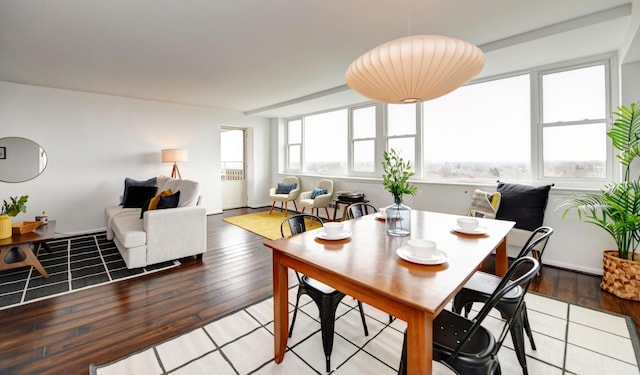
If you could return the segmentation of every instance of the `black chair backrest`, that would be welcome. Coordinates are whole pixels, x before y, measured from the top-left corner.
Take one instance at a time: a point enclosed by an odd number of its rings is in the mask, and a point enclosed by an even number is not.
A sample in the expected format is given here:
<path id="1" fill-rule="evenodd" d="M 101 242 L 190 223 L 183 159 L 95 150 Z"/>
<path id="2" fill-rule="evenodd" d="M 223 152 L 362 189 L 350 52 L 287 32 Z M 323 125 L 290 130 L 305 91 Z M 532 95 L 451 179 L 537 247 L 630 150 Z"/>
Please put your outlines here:
<path id="1" fill-rule="evenodd" d="M 347 211 L 348 219 L 352 219 L 363 216 L 373 213 L 378 212 L 375 206 L 367 203 L 355 203 L 348 206 Z"/>
<path id="2" fill-rule="evenodd" d="M 298 214 L 285 218 L 281 224 L 281 234 L 283 238 L 286 237 L 285 232 L 285 228 L 288 224 L 292 236 L 306 231 L 305 219 L 317 221 L 321 226 L 324 222 L 324 220 L 318 216 L 314 215 L 306 214 Z"/>
<path id="3" fill-rule="evenodd" d="M 542 226 L 533 231 L 525 244 L 522 248 L 517 257 L 518 258 L 529 255 L 534 248 L 538 247 L 536 250 L 539 256 L 541 257 L 543 252 L 547 245 L 548 241 L 554 230 L 550 227 L 546 226 Z"/>
<path id="4" fill-rule="evenodd" d="M 456 358 L 463 348 L 469 337 L 472 337 L 480 327 L 482 322 L 489 314 L 489 313 L 503 297 L 513 289 L 519 286 L 523 288 L 523 292 L 518 301 L 516 311 L 520 310 L 524 301 L 524 297 L 532 280 L 536 274 L 540 266 L 537 260 L 531 257 L 524 256 L 516 259 L 502 278 L 500 282 L 482 308 L 473 319 L 474 323 L 464 337 L 459 340 L 460 344 L 451 355 L 452 359 Z M 500 348 L 509 331 L 509 327 L 513 320 L 514 314 L 505 324 L 499 337 L 496 341 L 495 355 Z M 510 280 L 516 275 L 520 275 L 514 281 Z"/>

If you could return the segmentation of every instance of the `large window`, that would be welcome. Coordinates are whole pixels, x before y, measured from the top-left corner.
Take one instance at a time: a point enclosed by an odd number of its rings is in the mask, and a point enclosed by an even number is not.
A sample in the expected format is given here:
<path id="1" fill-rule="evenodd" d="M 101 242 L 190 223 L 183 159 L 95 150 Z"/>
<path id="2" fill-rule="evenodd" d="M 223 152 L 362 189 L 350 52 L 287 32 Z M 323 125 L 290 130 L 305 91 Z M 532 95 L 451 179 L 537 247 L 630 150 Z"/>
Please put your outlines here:
<path id="1" fill-rule="evenodd" d="M 352 171 L 356 173 L 363 172 L 375 172 L 375 167 L 376 127 L 376 106 L 372 105 L 360 108 L 354 108 L 352 111 L 352 144 L 353 166 Z"/>
<path id="2" fill-rule="evenodd" d="M 423 135 L 423 175 L 424 179 L 447 180 L 525 180 L 530 178 L 531 152 L 531 141 L 530 78 L 528 74 L 464 86 L 443 97 L 423 103 L 424 130 Z"/>
<path id="3" fill-rule="evenodd" d="M 543 168 L 543 177 L 568 178 L 607 178 L 606 163 L 607 158 L 606 137 L 606 69 L 605 65 L 598 65 L 583 68 L 542 74 L 542 116 L 543 146 L 542 150 Z"/>
<path id="4" fill-rule="evenodd" d="M 300 170 L 302 167 L 302 120 L 300 119 L 289 120 L 287 124 L 287 169 L 292 170 Z"/>
<path id="5" fill-rule="evenodd" d="M 440 98 L 419 104 L 388 104 L 372 103 L 298 117 L 287 121 L 287 170 L 311 174 L 339 176 L 345 175 L 379 177 L 381 173 L 380 161 L 384 150 L 395 149 L 415 167 L 416 179 L 458 182 L 494 182 L 498 180 L 588 186 L 612 180 L 612 155 L 606 135 L 608 117 L 610 110 L 609 60 L 601 59 L 577 64 L 536 69 L 469 84 Z"/>
<path id="6" fill-rule="evenodd" d="M 386 129 L 387 137 L 387 149 L 393 149 L 399 152 L 401 156 L 413 166 L 415 172 L 416 149 L 415 151 L 417 120 L 417 104 L 389 104 L 387 107 L 387 125 Z"/>
<path id="7" fill-rule="evenodd" d="M 324 175 L 345 175 L 348 171 L 348 109 L 343 109 L 334 111 L 305 116 L 302 119 L 288 122 L 288 129 L 290 133 L 293 125 L 293 133 L 298 134 L 298 121 L 300 121 L 302 140 L 302 168 L 296 168 L 306 173 Z M 294 143 L 289 144 L 289 154 L 296 151 L 299 146 Z M 288 166 L 292 166 L 291 159 Z"/>

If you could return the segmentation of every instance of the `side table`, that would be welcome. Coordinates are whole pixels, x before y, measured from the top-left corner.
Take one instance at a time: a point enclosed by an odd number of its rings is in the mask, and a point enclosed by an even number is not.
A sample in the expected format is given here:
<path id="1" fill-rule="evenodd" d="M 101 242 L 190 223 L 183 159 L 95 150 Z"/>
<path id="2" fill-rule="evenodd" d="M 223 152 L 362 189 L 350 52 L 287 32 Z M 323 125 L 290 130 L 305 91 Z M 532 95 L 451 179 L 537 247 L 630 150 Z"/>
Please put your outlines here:
<path id="1" fill-rule="evenodd" d="M 344 205 L 342 217 L 342 221 L 346 219 L 346 212 L 349 205 L 356 203 L 367 203 L 370 201 L 366 199 L 357 202 L 341 200 L 338 198 L 333 199 L 334 203 L 333 221 L 336 221 L 337 211 L 338 211 L 338 207 L 340 204 Z"/>
<path id="2" fill-rule="evenodd" d="M 28 266 L 32 266 L 45 278 L 49 277 L 47 272 L 38 260 L 31 247 L 32 244 L 36 250 L 40 245 L 50 252 L 51 250 L 46 243 L 46 241 L 52 239 L 55 233 L 55 221 L 51 221 L 47 224 L 43 225 L 31 232 L 22 234 L 15 234 L 9 238 L 0 240 L 0 271 L 5 270 Z"/>

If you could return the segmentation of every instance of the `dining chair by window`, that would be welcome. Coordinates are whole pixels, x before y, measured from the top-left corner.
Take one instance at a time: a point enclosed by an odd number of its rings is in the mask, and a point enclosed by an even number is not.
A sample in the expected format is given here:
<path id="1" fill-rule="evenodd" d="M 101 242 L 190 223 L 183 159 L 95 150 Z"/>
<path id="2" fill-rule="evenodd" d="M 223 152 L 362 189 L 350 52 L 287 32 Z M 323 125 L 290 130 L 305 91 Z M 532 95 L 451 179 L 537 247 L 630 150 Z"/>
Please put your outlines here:
<path id="1" fill-rule="evenodd" d="M 523 328 L 529 338 L 532 349 L 536 349 L 527 314 L 526 303 L 522 303 L 520 308 L 520 298 L 525 292 L 524 288 L 517 287 L 496 302 L 495 307 L 501 314 L 503 318 L 513 319 L 517 322 L 511 326 L 511 334 L 517 356 L 524 374 L 528 374 L 524 344 Z M 495 289 L 501 283 L 501 278 L 492 274 L 476 271 L 454 298 L 453 303 L 453 311 L 460 314 L 464 308 L 464 316 L 468 316 L 474 302 L 486 302 L 491 296 Z M 531 255 L 541 264 L 542 255 L 549 239 L 553 233 L 553 229 L 547 226 L 543 226 L 534 230 L 519 253 L 516 259 Z"/>
<path id="2" fill-rule="evenodd" d="M 311 278 L 305 275 L 301 275 L 296 271 L 296 276 L 299 282 L 294 311 L 288 336 L 292 337 L 293 330 L 297 315 L 300 297 L 305 294 L 309 296 L 316 304 L 318 308 L 320 317 L 322 341 L 326 362 L 326 371 L 331 372 L 330 359 L 334 338 L 336 311 L 345 294 L 325 284 Z M 299 214 L 286 218 L 281 224 L 281 236 L 286 238 L 285 229 L 288 225 L 291 235 L 295 235 L 307 231 L 307 225 L 305 221 L 320 223 L 320 226 L 324 222 L 322 218 L 314 215 L 304 214 Z M 362 303 L 359 301 L 357 302 L 364 330 L 365 336 L 368 336 L 368 330 L 365 319 Z"/>
<path id="3" fill-rule="evenodd" d="M 472 320 L 447 310 L 442 310 L 433 321 L 433 360 L 440 362 L 458 374 L 483 375 L 501 373 L 498 352 L 512 326 L 522 323 L 514 318 L 524 309 L 524 297 L 531 281 L 534 277 L 539 267 L 538 261 L 531 257 L 522 257 L 515 260 L 503 278 L 498 283 L 482 308 Z M 500 335 L 496 337 L 487 329 L 482 326 L 483 322 L 493 308 L 507 295 L 511 294 L 516 288 L 520 288 L 522 292 L 517 299 L 516 308 L 517 313 L 504 320 Z M 405 330 L 405 337 L 400 365 L 399 374 L 405 375 L 407 371 L 406 367 L 408 350 Z M 521 331 L 523 327 L 515 328 Z"/>
<path id="4" fill-rule="evenodd" d="M 367 203 L 353 203 L 347 207 L 347 215 L 348 219 L 352 219 L 363 216 L 378 212 L 375 206 Z"/>

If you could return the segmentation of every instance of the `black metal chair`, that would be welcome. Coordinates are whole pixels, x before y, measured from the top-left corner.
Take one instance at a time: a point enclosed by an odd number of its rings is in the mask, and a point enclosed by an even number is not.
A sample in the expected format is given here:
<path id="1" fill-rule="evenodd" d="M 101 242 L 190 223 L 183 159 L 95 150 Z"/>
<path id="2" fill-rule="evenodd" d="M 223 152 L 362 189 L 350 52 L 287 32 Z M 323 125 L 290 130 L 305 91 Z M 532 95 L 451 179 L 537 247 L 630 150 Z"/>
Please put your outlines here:
<path id="1" fill-rule="evenodd" d="M 353 203 L 347 207 L 347 215 L 348 219 L 352 219 L 374 213 L 378 212 L 375 206 L 370 204 L 366 203 L 359 202 L 361 203 Z"/>
<path id="2" fill-rule="evenodd" d="M 516 323 L 511 326 L 511 334 L 517 356 L 524 374 L 528 374 L 524 344 L 523 328 L 527 335 L 532 348 L 536 349 L 527 314 L 526 303 L 522 302 L 523 308 L 519 306 L 521 296 L 526 292 L 518 286 L 496 303 L 495 307 L 501 314 L 503 318 L 515 319 Z M 453 303 L 453 311 L 460 314 L 464 307 L 464 317 L 468 316 L 474 302 L 486 302 L 490 297 L 501 280 L 500 277 L 480 271 L 477 271 L 454 298 Z M 516 259 L 528 256 L 530 252 L 541 264 L 542 255 L 549 239 L 554 230 L 546 225 L 534 230 L 519 253 Z"/>
<path id="3" fill-rule="evenodd" d="M 540 267 L 538 261 L 531 257 L 520 257 L 512 264 L 506 274 L 498 283 L 478 314 L 471 320 L 461 315 L 445 310 L 438 314 L 433 323 L 433 359 L 443 364 L 458 374 L 473 375 L 501 374 L 500 364 L 497 355 L 509 331 L 522 322 L 514 318 L 524 309 L 524 297 L 531 281 Z M 515 314 L 506 319 L 501 332 L 497 339 L 492 333 L 481 325 L 490 312 L 505 296 L 510 294 L 515 288 L 519 288 L 523 291 L 517 299 Z M 402 352 L 402 356 L 398 374 L 406 375 L 407 349 L 406 331 Z M 516 275 L 520 275 L 514 281 L 510 280 Z M 514 328 L 523 331 L 521 326 Z"/>
<path id="4" fill-rule="evenodd" d="M 330 358 L 334 341 L 335 321 L 336 310 L 345 294 L 329 286 L 311 278 L 305 275 L 300 275 L 296 270 L 296 276 L 299 282 L 295 306 L 288 336 L 292 337 L 293 330 L 297 314 L 300 297 L 305 294 L 309 296 L 316 304 L 318 308 L 320 317 L 322 339 L 326 362 L 326 371 L 330 373 Z M 315 221 L 321 224 L 324 222 L 320 217 L 313 215 L 303 214 L 299 214 L 286 218 L 281 224 L 281 234 L 284 239 L 285 235 L 285 227 L 288 225 L 292 236 L 306 231 L 306 227 L 305 220 Z M 368 330 L 365 319 L 362 303 L 358 301 L 358 306 L 364 329 L 365 336 L 368 336 Z"/>

